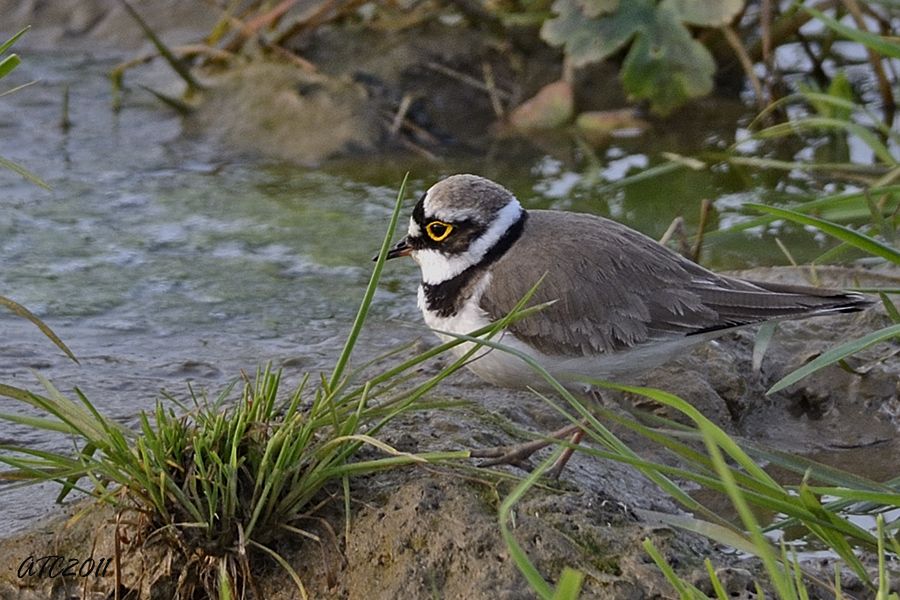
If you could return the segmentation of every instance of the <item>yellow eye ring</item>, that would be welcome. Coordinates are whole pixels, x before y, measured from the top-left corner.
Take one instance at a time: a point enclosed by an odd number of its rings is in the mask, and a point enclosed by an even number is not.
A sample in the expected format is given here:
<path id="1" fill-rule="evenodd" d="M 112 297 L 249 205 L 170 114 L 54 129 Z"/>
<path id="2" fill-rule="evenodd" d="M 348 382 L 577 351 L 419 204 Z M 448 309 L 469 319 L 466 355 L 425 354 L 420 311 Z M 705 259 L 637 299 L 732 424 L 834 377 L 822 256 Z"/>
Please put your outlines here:
<path id="1" fill-rule="evenodd" d="M 447 238 L 453 230 L 453 225 L 439 221 L 433 221 L 426 226 L 426 231 L 428 235 L 433 241 L 440 242 Z"/>

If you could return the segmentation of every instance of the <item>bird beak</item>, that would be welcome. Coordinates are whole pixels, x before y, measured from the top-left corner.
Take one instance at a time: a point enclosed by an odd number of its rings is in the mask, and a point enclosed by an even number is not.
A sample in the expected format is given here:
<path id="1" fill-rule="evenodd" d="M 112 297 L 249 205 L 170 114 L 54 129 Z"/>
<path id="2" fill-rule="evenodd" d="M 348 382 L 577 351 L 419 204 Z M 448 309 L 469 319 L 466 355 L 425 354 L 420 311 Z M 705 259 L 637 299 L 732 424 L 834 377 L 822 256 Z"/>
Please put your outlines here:
<path id="1" fill-rule="evenodd" d="M 412 250 L 412 246 L 409 244 L 408 237 L 404 237 L 392 248 L 387 252 L 386 260 L 388 260 L 409 255 Z M 377 261 L 379 255 L 376 254 L 372 260 Z"/>

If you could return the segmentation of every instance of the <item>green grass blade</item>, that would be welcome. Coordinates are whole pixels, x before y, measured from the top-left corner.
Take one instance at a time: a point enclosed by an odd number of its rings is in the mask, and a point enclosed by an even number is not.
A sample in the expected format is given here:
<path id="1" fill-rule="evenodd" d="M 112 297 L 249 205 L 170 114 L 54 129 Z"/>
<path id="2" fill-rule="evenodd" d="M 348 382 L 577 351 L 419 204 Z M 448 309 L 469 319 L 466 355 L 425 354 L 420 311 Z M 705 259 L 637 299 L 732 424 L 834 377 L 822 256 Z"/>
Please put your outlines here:
<path id="1" fill-rule="evenodd" d="M 532 488 L 543 474 L 556 460 L 564 452 L 564 447 L 559 447 L 527 477 L 521 481 L 503 501 L 499 509 L 499 518 L 502 537 L 506 543 L 510 556 L 531 587 L 542 600 L 553 600 L 554 593 L 550 586 L 534 565 L 518 542 L 510 529 L 509 524 L 514 506 L 518 503 L 528 490 Z"/>
<path id="2" fill-rule="evenodd" d="M 798 600 L 788 575 L 779 568 L 776 555 L 768 541 L 764 536 L 757 520 L 743 494 L 736 484 L 731 472 L 720 450 L 717 439 L 704 431 L 707 449 L 728 495 L 739 515 L 755 546 L 754 554 L 761 559 L 771 582 L 776 591 L 778 597 L 783 600 Z"/>
<path id="3" fill-rule="evenodd" d="M 800 170 L 805 171 L 820 171 L 880 175 L 884 173 L 886 169 L 883 165 L 876 165 L 841 162 L 815 162 L 793 161 L 750 156 L 738 156 L 722 153 L 710 152 L 709 156 L 734 164 L 747 166 L 760 169 L 776 169 L 788 171 Z"/>
<path id="4" fill-rule="evenodd" d="M 29 321 L 33 324 L 48 338 L 70 358 L 75 362 L 80 364 L 77 358 L 61 339 L 55 333 L 49 326 L 25 307 L 9 298 L 0 295 L 0 305 L 4 306 L 15 314 Z"/>
<path id="5" fill-rule="evenodd" d="M 28 170 L 24 167 L 14 162 L 0 156 L 0 167 L 3 167 L 16 173 L 32 183 L 47 190 L 52 190 L 51 186 L 42 179 Z"/>
<path id="6" fill-rule="evenodd" d="M 849 134 L 854 135 L 870 148 L 877 158 L 890 167 L 897 166 L 897 161 L 888 148 L 880 141 L 875 133 L 860 124 L 850 121 L 827 117 L 806 117 L 774 125 L 755 133 L 752 137 L 760 139 L 777 138 L 795 134 L 799 131 L 808 130 L 842 130 Z"/>
<path id="7" fill-rule="evenodd" d="M 189 68 L 185 63 L 175 56 L 165 43 L 161 40 L 134 7 L 129 0 L 119 0 L 129 14 L 137 23 L 146 36 L 156 48 L 159 53 L 170 66 L 185 82 L 191 90 L 201 90 L 205 87 L 199 83 L 192 75 Z"/>
<path id="8" fill-rule="evenodd" d="M 861 503 L 866 502 L 889 507 L 900 507 L 900 492 L 881 492 L 833 487 L 813 486 L 807 486 L 810 492 L 818 495 L 838 497 L 850 500 L 855 503 Z"/>
<path id="9" fill-rule="evenodd" d="M 231 579 L 228 572 L 228 562 L 224 559 L 220 559 L 218 562 L 219 566 L 218 571 L 218 584 L 219 600 L 234 600 L 234 596 Z"/>
<path id="10" fill-rule="evenodd" d="M 765 355 L 769 345 L 777 328 L 777 322 L 772 321 L 764 323 L 760 326 L 757 332 L 752 352 L 752 371 L 759 372 Z"/>
<path id="11" fill-rule="evenodd" d="M 555 591 L 551 600 L 577 600 L 580 595 L 585 573 L 568 567 L 564 567 Z"/>
<path id="12" fill-rule="evenodd" d="M 26 26 L 13 35 L 11 38 L 2 44 L 0 44 L 0 54 L 5 52 L 14 45 L 16 41 L 22 37 L 30 28 L 30 26 Z"/>
<path id="13" fill-rule="evenodd" d="M 16 423 L 26 426 L 33 429 L 48 431 L 54 431 L 67 434 L 74 434 L 74 429 L 68 425 L 59 421 L 38 417 L 31 417 L 23 415 L 17 415 L 9 413 L 0 413 L 0 421 L 4 421 Z M 0 388 L 5 387 L 0 384 Z"/>
<path id="14" fill-rule="evenodd" d="M 861 44 L 885 57 L 900 59 L 900 44 L 894 43 L 884 36 L 871 33 L 845 25 L 837 20 L 809 6 L 801 4 L 800 8 L 810 14 L 829 28 L 846 38 Z"/>
<path id="15" fill-rule="evenodd" d="M 787 103 L 794 102 L 799 98 L 810 104 L 819 104 L 841 109 L 847 114 L 862 112 L 868 119 L 865 125 L 872 127 L 882 134 L 886 140 L 895 137 L 896 133 L 887 125 L 871 110 L 865 105 L 861 104 L 823 92 L 804 91 L 781 98 L 767 108 L 769 115 L 774 105 L 782 106 Z M 762 113 L 754 119 L 754 124 L 761 121 Z"/>
<path id="16" fill-rule="evenodd" d="M 834 552 L 846 563 L 863 582 L 871 582 L 865 568 L 844 536 L 833 529 L 814 525 L 809 528 Z M 807 510 L 817 515 L 821 521 L 836 523 L 841 518 L 825 509 L 818 498 L 804 482 L 799 488 L 799 500 Z"/>
<path id="17" fill-rule="evenodd" d="M 843 344 L 826 352 L 802 367 L 792 372 L 775 383 L 766 393 L 767 395 L 780 391 L 813 373 L 825 367 L 838 362 L 875 344 L 900 336 L 900 324 L 895 324 L 868 334 L 862 337 Z"/>
<path id="18" fill-rule="evenodd" d="M 756 554 L 755 546 L 748 540 L 744 534 L 732 528 L 702 520 L 686 515 L 663 513 L 646 509 L 634 508 L 635 512 L 639 515 L 646 518 L 650 521 L 658 521 L 682 529 L 702 535 L 716 542 L 750 554 Z"/>
<path id="19" fill-rule="evenodd" d="M 645 538 L 642 545 L 645 550 L 682 600 L 705 599 L 705 596 L 696 591 L 691 589 L 693 587 L 679 577 L 671 566 L 658 550 L 649 538 Z"/>
<path id="20" fill-rule="evenodd" d="M 900 312 L 894 304 L 890 299 L 887 294 L 883 292 L 879 292 L 879 296 L 886 311 L 888 315 L 891 319 L 893 323 L 900 324 Z"/>
<path id="21" fill-rule="evenodd" d="M 608 194 L 612 192 L 626 187 L 686 168 L 688 166 L 683 162 L 679 162 L 672 160 L 642 170 L 634 175 L 630 175 L 616 181 L 592 188 L 596 194 Z"/>
<path id="22" fill-rule="evenodd" d="M 75 487 L 82 474 L 76 474 L 67 478 L 63 486 L 56 499 L 56 503 L 62 503 L 68 495 Z M 93 454 L 97 451 L 97 446 L 92 443 L 87 443 L 79 454 L 79 457 L 82 462 L 86 464 L 93 459 Z"/>
<path id="23" fill-rule="evenodd" d="M 330 388 L 335 388 L 340 381 L 367 315 L 376 290 L 391 242 L 393 238 L 403 201 L 409 174 L 407 173 L 404 177 L 399 188 L 393 212 L 368 284 L 361 303 L 347 339 L 330 378 L 329 382 Z"/>
<path id="24" fill-rule="evenodd" d="M 4 384 L 0 384 L 0 395 L 15 399 L 30 405 L 57 418 L 61 422 L 62 426 L 68 427 L 71 433 L 79 434 L 85 431 L 77 418 L 73 420 L 71 417 L 72 411 L 66 411 L 63 407 L 67 401 L 63 397 L 63 402 L 58 401 L 57 399 L 44 397 L 25 390 Z M 89 433 L 83 437 L 93 439 L 97 437 Z M 57 393 L 54 387 L 53 391 Z"/>
<path id="25" fill-rule="evenodd" d="M 10 95 L 37 83 L 36 81 L 31 81 L 16 86 L 7 90 L 0 92 L 0 98 Z"/>
<path id="26" fill-rule="evenodd" d="M 12 54 L 0 60 L 0 79 L 1 79 L 13 71 L 21 62 L 20 57 L 16 54 Z"/>
<path id="27" fill-rule="evenodd" d="M 780 486 L 741 449 L 736 442 L 693 406 L 675 395 L 661 390 L 646 387 L 622 385 L 600 380 L 584 379 L 589 383 L 602 387 L 628 392 L 643 396 L 675 409 L 692 419 L 698 426 L 704 437 L 713 440 L 734 459 L 752 476 L 761 483 L 773 489 L 780 489 Z"/>
<path id="28" fill-rule="evenodd" d="M 883 195 L 888 199 L 883 209 L 883 215 L 890 215 L 898 203 L 900 196 L 900 186 L 896 185 L 878 187 L 872 187 L 864 191 L 847 192 L 811 199 L 792 206 L 793 210 L 803 213 L 815 212 L 819 217 L 831 221 L 844 221 L 854 219 L 868 219 L 870 215 L 870 210 L 866 202 L 867 196 L 876 196 Z M 769 215 L 746 219 L 727 228 L 708 232 L 704 239 L 708 240 L 752 228 L 767 225 L 774 221 L 776 217 Z"/>
<path id="29" fill-rule="evenodd" d="M 300 577 L 283 556 L 271 549 L 251 539 L 248 544 L 263 551 L 277 561 L 281 567 L 287 572 L 297 587 L 301 597 L 304 600 L 308 600 L 308 595 Z"/>
<path id="30" fill-rule="evenodd" d="M 717 599 L 718 600 L 729 600 L 729 597 L 724 588 L 709 558 L 705 558 L 704 563 Z"/>
<path id="31" fill-rule="evenodd" d="M 875 256 L 879 256 L 896 264 L 900 264 L 900 251 L 863 234 L 844 226 L 787 209 L 768 206 L 756 203 L 749 203 L 744 206 L 804 225 L 808 225 Z"/>

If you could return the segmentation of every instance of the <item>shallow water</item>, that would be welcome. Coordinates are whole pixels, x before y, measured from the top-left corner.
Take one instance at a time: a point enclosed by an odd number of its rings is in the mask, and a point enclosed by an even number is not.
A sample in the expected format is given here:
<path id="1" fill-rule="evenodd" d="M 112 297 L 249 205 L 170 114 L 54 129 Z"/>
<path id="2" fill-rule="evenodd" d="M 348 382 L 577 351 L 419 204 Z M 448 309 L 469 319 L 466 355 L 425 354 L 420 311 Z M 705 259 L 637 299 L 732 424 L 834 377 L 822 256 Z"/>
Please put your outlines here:
<path id="1" fill-rule="evenodd" d="M 617 191 L 600 192 L 586 183 L 581 156 L 541 152 L 512 140 L 501 141 L 488 157 L 454 159 L 435 164 L 406 158 L 342 160 L 317 170 L 223 155 L 202 141 L 183 139 L 179 119 L 137 88 L 128 97 L 120 114 L 112 113 L 106 74 L 115 61 L 89 57 L 29 56 L 6 85 L 38 80 L 36 84 L 2 99 L 0 106 L 0 153 L 44 178 L 54 189 L 45 191 L 6 171 L 0 171 L 4 193 L 0 206 L 0 293 L 24 304 L 46 321 L 70 346 L 82 363 L 70 362 L 28 322 L 0 312 L 0 382 L 35 389 L 34 369 L 67 391 L 78 385 L 105 413 L 129 423 L 165 390 L 183 397 L 189 383 L 215 391 L 239 374 L 269 360 L 286 366 L 290 376 L 328 368 L 339 351 L 369 275 L 371 255 L 379 245 L 403 171 L 411 170 L 410 198 L 416 197 L 439 176 L 461 171 L 476 172 L 507 184 L 527 206 L 589 211 L 611 216 L 658 238 L 676 216 L 684 215 L 692 231 L 703 197 L 717 202 L 713 222 L 736 218 L 736 199 L 759 199 L 766 191 L 727 171 L 683 171 Z M 359 352 L 362 356 L 392 347 L 423 333 L 415 306 L 416 271 L 409 262 L 389 265 Z M 689 154 L 719 139 L 728 142 L 734 121 L 728 112 L 721 125 L 699 132 L 689 122 L 683 131 L 616 141 L 598 154 L 603 164 L 594 171 L 615 180 L 646 166 L 663 150 Z M 785 262 L 771 238 L 734 237 L 719 241 L 706 252 L 706 263 L 718 268 Z M 53 490 L 45 488 L 10 489 L 0 489 L 0 532 L 20 529 L 52 506 Z M 0 440 L 60 449 L 72 444 L 0 422 Z M 801 233 L 781 233 L 800 259 L 821 249 Z M 59 127 L 63 88 L 69 85 L 71 130 Z M 18 403 L 0 398 L 0 412 L 26 412 Z"/>

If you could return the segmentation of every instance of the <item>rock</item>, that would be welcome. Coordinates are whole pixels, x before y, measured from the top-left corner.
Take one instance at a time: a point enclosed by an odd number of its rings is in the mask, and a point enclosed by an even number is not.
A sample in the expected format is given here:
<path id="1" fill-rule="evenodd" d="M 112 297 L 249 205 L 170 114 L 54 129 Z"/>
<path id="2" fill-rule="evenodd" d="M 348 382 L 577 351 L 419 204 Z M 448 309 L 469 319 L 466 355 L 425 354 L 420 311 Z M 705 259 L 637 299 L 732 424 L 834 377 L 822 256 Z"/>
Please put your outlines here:
<path id="1" fill-rule="evenodd" d="M 635 110 L 628 108 L 624 109 L 600 111 L 590 111 L 579 114 L 575 121 L 575 129 L 591 144 L 600 144 L 604 143 L 617 132 L 628 129 L 642 131 L 648 127 L 648 123 L 640 119 Z"/>
<path id="2" fill-rule="evenodd" d="M 558 128 L 570 122 L 574 113 L 574 96 L 572 87 L 568 82 L 558 81 L 545 86 L 533 97 L 517 107 L 511 114 L 509 120 L 511 125 L 516 129 L 523 132 L 545 130 Z"/>
<path id="3" fill-rule="evenodd" d="M 375 106 L 369 102 L 361 85 L 340 78 L 307 73 L 290 64 L 264 60 L 255 60 L 208 81 L 210 85 L 198 107 L 185 121 L 185 132 L 211 136 L 224 147 L 239 153 L 254 153 L 312 165 L 335 155 L 376 150 L 382 134 Z"/>

